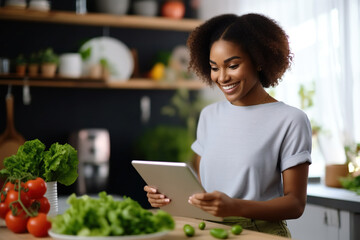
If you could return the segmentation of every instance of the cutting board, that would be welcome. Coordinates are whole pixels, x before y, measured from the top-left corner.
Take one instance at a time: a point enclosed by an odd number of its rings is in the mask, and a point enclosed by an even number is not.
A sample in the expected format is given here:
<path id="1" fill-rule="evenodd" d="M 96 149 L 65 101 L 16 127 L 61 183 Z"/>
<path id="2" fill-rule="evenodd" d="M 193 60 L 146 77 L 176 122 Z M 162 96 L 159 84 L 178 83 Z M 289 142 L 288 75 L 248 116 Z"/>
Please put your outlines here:
<path id="1" fill-rule="evenodd" d="M 12 94 L 8 93 L 5 100 L 6 102 L 6 127 L 4 131 L 0 136 L 0 168 L 1 170 L 4 166 L 2 161 L 7 157 L 12 155 L 16 153 L 19 147 L 20 146 L 24 144 L 25 140 L 23 136 L 16 131 L 14 123 L 14 99 Z"/>

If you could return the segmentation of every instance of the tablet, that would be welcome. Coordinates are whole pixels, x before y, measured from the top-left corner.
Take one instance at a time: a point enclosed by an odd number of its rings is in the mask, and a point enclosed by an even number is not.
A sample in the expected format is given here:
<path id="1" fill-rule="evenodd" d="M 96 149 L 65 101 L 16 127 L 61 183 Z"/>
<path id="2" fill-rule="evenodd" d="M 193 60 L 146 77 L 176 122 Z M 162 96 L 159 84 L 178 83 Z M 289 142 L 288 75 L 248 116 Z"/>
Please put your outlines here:
<path id="1" fill-rule="evenodd" d="M 198 179 L 196 174 L 193 170 L 187 163 L 181 162 L 146 161 L 137 160 L 133 160 L 132 164 L 144 180 L 148 186 L 152 186 L 158 189 L 158 191 L 162 193 L 172 200 L 169 204 L 160 208 L 174 216 L 190 217 L 200 219 L 216 221 L 222 221 L 223 219 L 219 217 L 216 217 L 188 203 L 189 197 L 194 194 L 205 191 Z"/>

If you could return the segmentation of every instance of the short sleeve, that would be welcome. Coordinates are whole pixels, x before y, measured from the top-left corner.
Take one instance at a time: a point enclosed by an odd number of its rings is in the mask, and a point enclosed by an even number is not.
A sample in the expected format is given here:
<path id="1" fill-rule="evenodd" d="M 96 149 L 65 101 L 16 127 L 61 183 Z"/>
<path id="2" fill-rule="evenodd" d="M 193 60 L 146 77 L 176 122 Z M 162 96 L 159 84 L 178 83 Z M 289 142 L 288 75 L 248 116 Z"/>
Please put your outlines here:
<path id="1" fill-rule="evenodd" d="M 205 127 L 206 123 L 205 122 L 205 115 L 204 111 L 205 110 L 201 111 L 197 128 L 197 132 L 196 139 L 194 142 L 191 147 L 192 149 L 197 155 L 202 156 L 204 149 L 204 142 L 206 138 L 206 134 Z"/>
<path id="2" fill-rule="evenodd" d="M 311 126 L 306 114 L 301 111 L 295 113 L 292 121 L 288 127 L 284 140 L 281 147 L 281 159 L 280 166 L 282 172 L 287 169 L 306 162 L 311 163 L 312 133 Z"/>

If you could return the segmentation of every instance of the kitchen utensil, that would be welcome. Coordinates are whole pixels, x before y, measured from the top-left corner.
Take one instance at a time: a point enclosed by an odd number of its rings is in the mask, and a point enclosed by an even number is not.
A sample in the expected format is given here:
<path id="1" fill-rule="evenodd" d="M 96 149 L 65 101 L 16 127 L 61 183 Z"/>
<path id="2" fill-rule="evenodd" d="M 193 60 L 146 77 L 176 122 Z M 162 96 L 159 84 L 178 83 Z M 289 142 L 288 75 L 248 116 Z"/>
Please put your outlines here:
<path id="1" fill-rule="evenodd" d="M 96 37 L 84 43 L 81 47 L 79 52 L 85 51 L 87 49 L 91 48 L 91 54 L 88 59 L 85 60 L 84 63 L 85 72 L 88 72 L 92 65 L 95 65 L 101 63 L 105 64 L 109 68 L 110 74 L 110 81 L 127 81 L 130 77 L 132 73 L 134 68 L 134 64 L 131 52 L 129 48 L 125 44 L 118 40 L 114 38 L 108 37 Z"/>
<path id="2" fill-rule="evenodd" d="M 70 143 L 77 149 L 79 161 L 77 186 L 79 195 L 98 192 L 106 189 L 109 175 L 110 144 L 110 136 L 108 130 L 104 129 L 96 129 L 82 129 L 73 133 L 70 137 Z"/>
<path id="3" fill-rule="evenodd" d="M 3 162 L 3 160 L 7 157 L 12 155 L 16 153 L 19 147 L 24 144 L 25 140 L 24 137 L 17 132 L 14 125 L 14 115 L 13 117 L 14 109 L 14 99 L 12 95 L 9 86 L 9 90 L 7 95 L 6 96 L 6 102 L 7 118 L 6 127 L 4 133 L 0 135 L 0 169 L 4 167 Z"/>
<path id="4" fill-rule="evenodd" d="M 0 74 L 8 74 L 10 69 L 10 63 L 9 59 L 5 58 L 0 58 Z"/>
<path id="5" fill-rule="evenodd" d="M 85 0 L 76 0 L 76 13 L 79 14 L 86 14 L 87 12 L 87 1 Z"/>

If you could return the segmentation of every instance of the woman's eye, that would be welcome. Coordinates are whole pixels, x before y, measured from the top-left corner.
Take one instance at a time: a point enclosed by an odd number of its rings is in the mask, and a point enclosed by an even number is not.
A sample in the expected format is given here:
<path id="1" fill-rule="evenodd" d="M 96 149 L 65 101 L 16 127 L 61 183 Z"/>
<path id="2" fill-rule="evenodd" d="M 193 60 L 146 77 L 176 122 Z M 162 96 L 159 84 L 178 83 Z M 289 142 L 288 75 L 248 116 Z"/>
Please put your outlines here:
<path id="1" fill-rule="evenodd" d="M 232 69 L 236 69 L 239 65 L 240 64 L 236 64 L 234 65 L 230 65 L 229 68 Z"/>
<path id="2" fill-rule="evenodd" d="M 216 72 L 217 70 L 218 72 L 218 68 L 216 67 L 211 67 L 211 70 Z"/>

